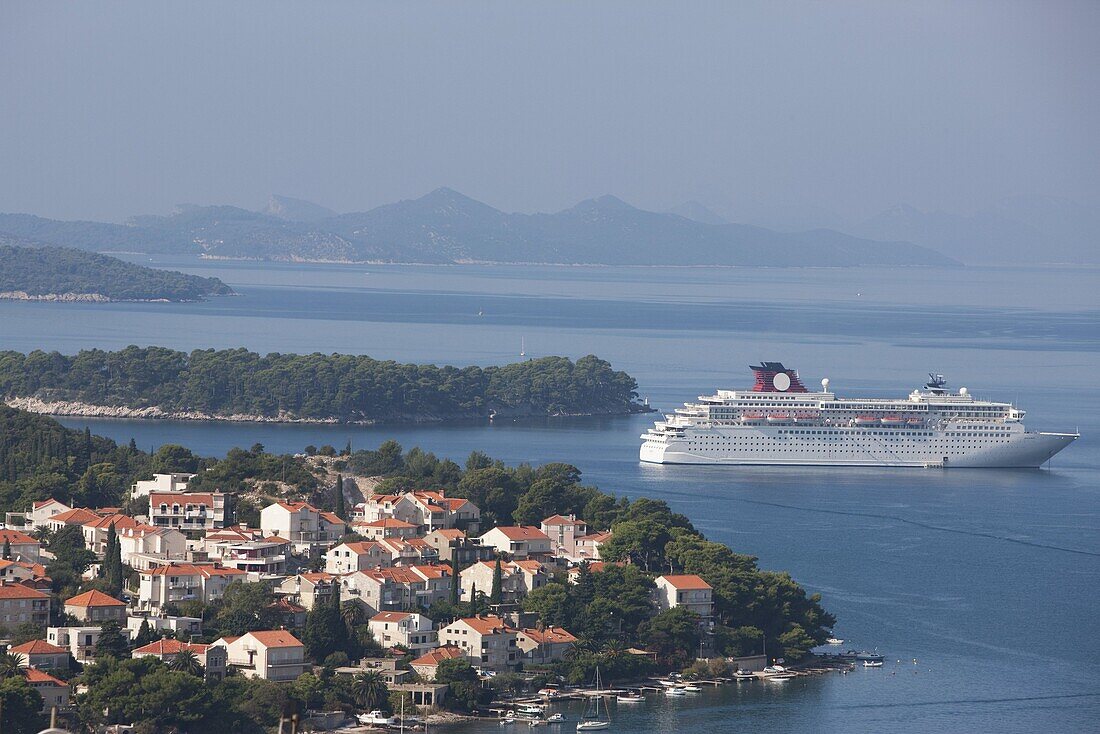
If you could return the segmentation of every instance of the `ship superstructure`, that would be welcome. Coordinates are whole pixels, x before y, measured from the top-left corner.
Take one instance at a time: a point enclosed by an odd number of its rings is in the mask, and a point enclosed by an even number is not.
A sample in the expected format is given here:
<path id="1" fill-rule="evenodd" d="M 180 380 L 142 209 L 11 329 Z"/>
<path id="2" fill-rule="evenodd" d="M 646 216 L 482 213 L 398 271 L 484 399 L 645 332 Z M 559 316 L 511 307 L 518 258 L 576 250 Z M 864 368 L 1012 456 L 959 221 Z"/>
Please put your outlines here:
<path id="1" fill-rule="evenodd" d="M 1079 434 L 1027 432 L 1023 424 L 1024 411 L 1010 404 L 975 399 L 964 387 L 953 393 L 942 375 L 931 373 L 928 382 L 902 399 L 842 398 L 829 391 L 829 379 L 822 379 L 820 392 L 810 392 L 796 373 L 777 361 L 750 366 L 756 379 L 751 390 L 722 390 L 686 404 L 642 435 L 641 461 L 665 464 L 722 464 L 969 467 L 1039 467 L 1077 438 Z"/>

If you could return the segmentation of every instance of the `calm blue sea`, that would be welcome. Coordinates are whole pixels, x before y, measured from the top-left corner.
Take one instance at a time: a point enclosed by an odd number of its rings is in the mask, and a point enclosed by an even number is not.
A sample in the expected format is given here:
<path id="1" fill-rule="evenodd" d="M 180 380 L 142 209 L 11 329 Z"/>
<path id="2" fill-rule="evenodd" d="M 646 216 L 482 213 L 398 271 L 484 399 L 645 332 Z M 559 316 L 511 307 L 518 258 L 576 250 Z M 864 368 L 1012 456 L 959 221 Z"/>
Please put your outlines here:
<path id="1" fill-rule="evenodd" d="M 1028 410 L 1029 428 L 1082 431 L 1084 437 L 1042 471 L 916 470 L 654 467 L 637 463 L 638 436 L 652 416 L 444 426 L 363 428 L 79 420 L 65 422 L 147 447 L 175 441 L 212 455 L 259 441 L 272 450 L 298 450 L 308 443 L 372 447 L 390 437 L 460 460 L 476 448 L 511 462 L 570 461 L 582 469 L 587 480 L 613 493 L 665 498 L 709 536 L 760 558 L 762 566 L 789 570 L 839 617 L 837 633 L 855 647 L 877 648 L 889 658 L 887 666 L 778 685 L 746 684 L 614 711 L 614 731 L 986 732 L 1095 731 L 1100 718 L 1100 488 L 1100 269 L 766 269 L 269 265 L 132 257 L 134 261 L 221 277 L 242 295 L 198 304 L 57 304 L 0 302 L 0 348 L 25 350 L 158 344 L 178 348 L 246 346 L 259 351 L 363 353 L 400 360 L 457 364 L 514 362 L 523 341 L 528 355 L 596 353 L 638 377 L 641 393 L 663 409 L 719 387 L 748 386 L 750 361 L 779 360 L 799 369 L 808 385 L 826 376 L 841 395 L 904 395 L 934 369 L 979 396 L 1014 401 Z"/>

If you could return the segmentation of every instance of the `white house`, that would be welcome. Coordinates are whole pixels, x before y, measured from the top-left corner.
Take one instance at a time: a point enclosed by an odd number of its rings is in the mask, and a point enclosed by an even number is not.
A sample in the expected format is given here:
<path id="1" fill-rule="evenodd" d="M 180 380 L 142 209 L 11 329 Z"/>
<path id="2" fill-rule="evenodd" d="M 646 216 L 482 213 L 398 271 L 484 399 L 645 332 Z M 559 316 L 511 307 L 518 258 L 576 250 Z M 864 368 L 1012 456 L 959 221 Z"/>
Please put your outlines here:
<path id="1" fill-rule="evenodd" d="M 347 524 L 333 513 L 321 511 L 304 502 L 293 502 L 279 501 L 262 509 L 260 526 L 265 536 L 277 536 L 289 540 L 295 552 L 307 554 L 312 554 L 335 544 L 346 534 Z"/>
<path id="2" fill-rule="evenodd" d="M 461 649 L 473 665 L 499 671 L 513 668 L 521 661 L 522 653 L 519 649 L 517 639 L 518 631 L 508 626 L 502 618 L 491 616 L 478 616 L 456 620 L 439 631 L 440 642 L 444 645 L 453 645 Z"/>
<path id="3" fill-rule="evenodd" d="M 457 528 L 472 534 L 478 531 L 480 523 L 480 508 L 463 498 L 447 498 L 444 493 L 435 491 L 416 491 L 395 495 L 373 495 L 355 507 L 352 515 L 354 520 L 369 522 L 390 518 L 416 525 L 420 534 L 429 533 L 438 529 Z"/>
<path id="4" fill-rule="evenodd" d="M 178 473 L 154 474 L 152 480 L 140 480 L 131 486 L 131 499 L 136 500 L 155 492 L 164 493 L 180 493 L 186 491 L 188 482 L 196 476 L 194 474 Z"/>
<path id="5" fill-rule="evenodd" d="M 47 527 L 47 523 L 49 519 L 59 514 L 70 511 L 72 508 L 56 499 L 51 498 L 43 501 L 37 501 L 32 504 L 32 510 L 28 514 L 29 526 L 34 529 L 39 529 Z"/>
<path id="6" fill-rule="evenodd" d="M 588 561 L 596 561 L 600 560 L 600 549 L 601 545 L 611 538 L 611 531 L 603 531 L 605 532 L 593 533 L 576 538 L 575 543 L 575 552 L 573 560 L 577 562 Z"/>
<path id="7" fill-rule="evenodd" d="M 677 607 L 684 607 L 699 615 L 703 626 L 712 627 L 714 611 L 712 587 L 698 575 L 690 574 L 664 575 L 655 579 L 657 604 L 662 611 Z"/>
<path id="8" fill-rule="evenodd" d="M 551 545 L 550 538 L 538 528 L 531 526 L 499 526 L 480 536 L 481 545 L 494 547 L 499 553 L 506 554 L 511 558 L 518 559 L 534 559 L 547 558 L 551 556 Z"/>
<path id="9" fill-rule="evenodd" d="M 220 492 L 195 493 L 189 492 L 151 492 L 149 496 L 149 523 L 159 527 L 172 527 L 180 530 L 207 531 L 225 527 L 226 495 Z"/>
<path id="10" fill-rule="evenodd" d="M 352 531 L 368 539 L 375 540 L 391 537 L 403 539 L 414 537 L 418 534 L 418 525 L 395 518 L 383 518 L 372 521 L 352 522 Z"/>
<path id="11" fill-rule="evenodd" d="M 125 564 L 140 570 L 158 565 L 154 559 L 182 559 L 187 551 L 187 538 L 180 530 L 168 527 L 160 527 L 144 524 L 138 524 L 131 527 L 115 528 L 120 547 L 121 560 Z"/>
<path id="12" fill-rule="evenodd" d="M 345 574 L 372 568 L 392 566 L 392 553 L 375 541 L 356 541 L 354 542 L 342 543 L 326 551 L 324 555 L 325 565 L 325 572 L 332 574 Z"/>
<path id="13" fill-rule="evenodd" d="M 438 634 L 431 619 L 419 613 L 387 611 L 378 613 L 368 623 L 373 639 L 385 648 L 400 647 L 418 657 L 435 648 L 438 642 Z"/>
<path id="14" fill-rule="evenodd" d="M 533 590 L 542 586 L 549 582 L 551 577 L 540 562 L 531 560 L 523 561 L 501 562 L 502 598 L 503 603 L 513 603 L 520 600 Z M 469 601 L 474 588 L 487 596 L 491 593 L 496 561 L 480 561 L 460 571 L 461 597 Z"/>
<path id="15" fill-rule="evenodd" d="M 246 581 L 247 573 L 239 569 L 223 568 L 210 565 L 182 564 L 160 566 L 140 573 L 138 608 L 144 610 L 161 610 L 166 604 L 194 600 L 207 604 L 222 598 L 227 586 L 234 581 Z"/>
<path id="16" fill-rule="evenodd" d="M 175 639 L 165 638 L 133 650 L 131 654 L 132 658 L 154 657 L 166 663 L 170 663 L 185 652 L 192 652 L 205 670 L 205 679 L 210 680 L 219 680 L 224 677 L 227 669 L 228 646 L 186 643 Z"/>
<path id="17" fill-rule="evenodd" d="M 68 626 L 64 627 L 47 627 L 46 641 L 52 645 L 68 650 L 74 659 L 82 664 L 94 662 L 95 658 L 95 650 L 101 630 L 100 626 Z"/>
<path id="18" fill-rule="evenodd" d="M 287 630 L 250 631 L 241 637 L 227 637 L 216 640 L 212 645 L 226 647 L 228 667 L 248 677 L 277 681 L 292 681 L 313 667 L 305 658 L 305 646 Z"/>
<path id="19" fill-rule="evenodd" d="M 44 671 L 29 667 L 24 674 L 25 679 L 29 686 L 39 693 L 43 700 L 42 713 L 48 712 L 55 706 L 62 710 L 68 705 L 70 694 L 70 685 Z"/>
<path id="20" fill-rule="evenodd" d="M 449 595 L 451 570 L 444 566 L 410 566 L 363 570 L 343 576 L 340 580 L 343 600 L 358 600 L 374 613 L 430 606 L 434 601 L 445 600 Z"/>

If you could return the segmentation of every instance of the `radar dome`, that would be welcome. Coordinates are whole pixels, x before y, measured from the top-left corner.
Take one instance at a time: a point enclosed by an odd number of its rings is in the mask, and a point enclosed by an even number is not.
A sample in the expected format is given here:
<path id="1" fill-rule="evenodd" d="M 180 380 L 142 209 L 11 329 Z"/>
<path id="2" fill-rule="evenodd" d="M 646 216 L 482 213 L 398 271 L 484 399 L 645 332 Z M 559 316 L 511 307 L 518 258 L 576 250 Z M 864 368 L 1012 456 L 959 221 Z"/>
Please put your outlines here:
<path id="1" fill-rule="evenodd" d="M 823 378 L 821 381 L 822 388 L 824 392 L 828 392 L 829 380 L 828 378 Z"/>
<path id="2" fill-rule="evenodd" d="M 964 396 L 968 394 L 968 391 L 966 387 L 961 387 L 959 391 L 959 394 Z"/>

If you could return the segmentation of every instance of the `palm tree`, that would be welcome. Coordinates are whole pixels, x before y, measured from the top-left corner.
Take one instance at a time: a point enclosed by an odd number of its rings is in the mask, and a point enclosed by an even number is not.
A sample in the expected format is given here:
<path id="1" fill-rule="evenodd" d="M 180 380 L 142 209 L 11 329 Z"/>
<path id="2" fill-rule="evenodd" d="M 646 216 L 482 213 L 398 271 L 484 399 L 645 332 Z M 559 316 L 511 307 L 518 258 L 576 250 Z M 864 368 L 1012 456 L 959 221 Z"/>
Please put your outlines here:
<path id="1" fill-rule="evenodd" d="M 16 653 L 6 652 L 0 655 L 0 679 L 6 679 L 14 676 L 22 672 L 22 656 Z"/>
<path id="2" fill-rule="evenodd" d="M 352 599 L 342 604 L 340 610 L 340 616 L 347 629 L 351 630 L 363 624 L 366 620 L 362 605 Z"/>
<path id="3" fill-rule="evenodd" d="M 378 671 L 365 671 L 356 675 L 352 684 L 352 692 L 355 702 L 363 708 L 369 710 L 376 707 L 388 697 L 388 691 L 385 681 Z"/>
<path id="4" fill-rule="evenodd" d="M 204 675 L 204 669 L 195 652 L 189 649 L 183 649 L 170 661 L 169 666 L 171 670 L 185 672 L 200 677 Z"/>

